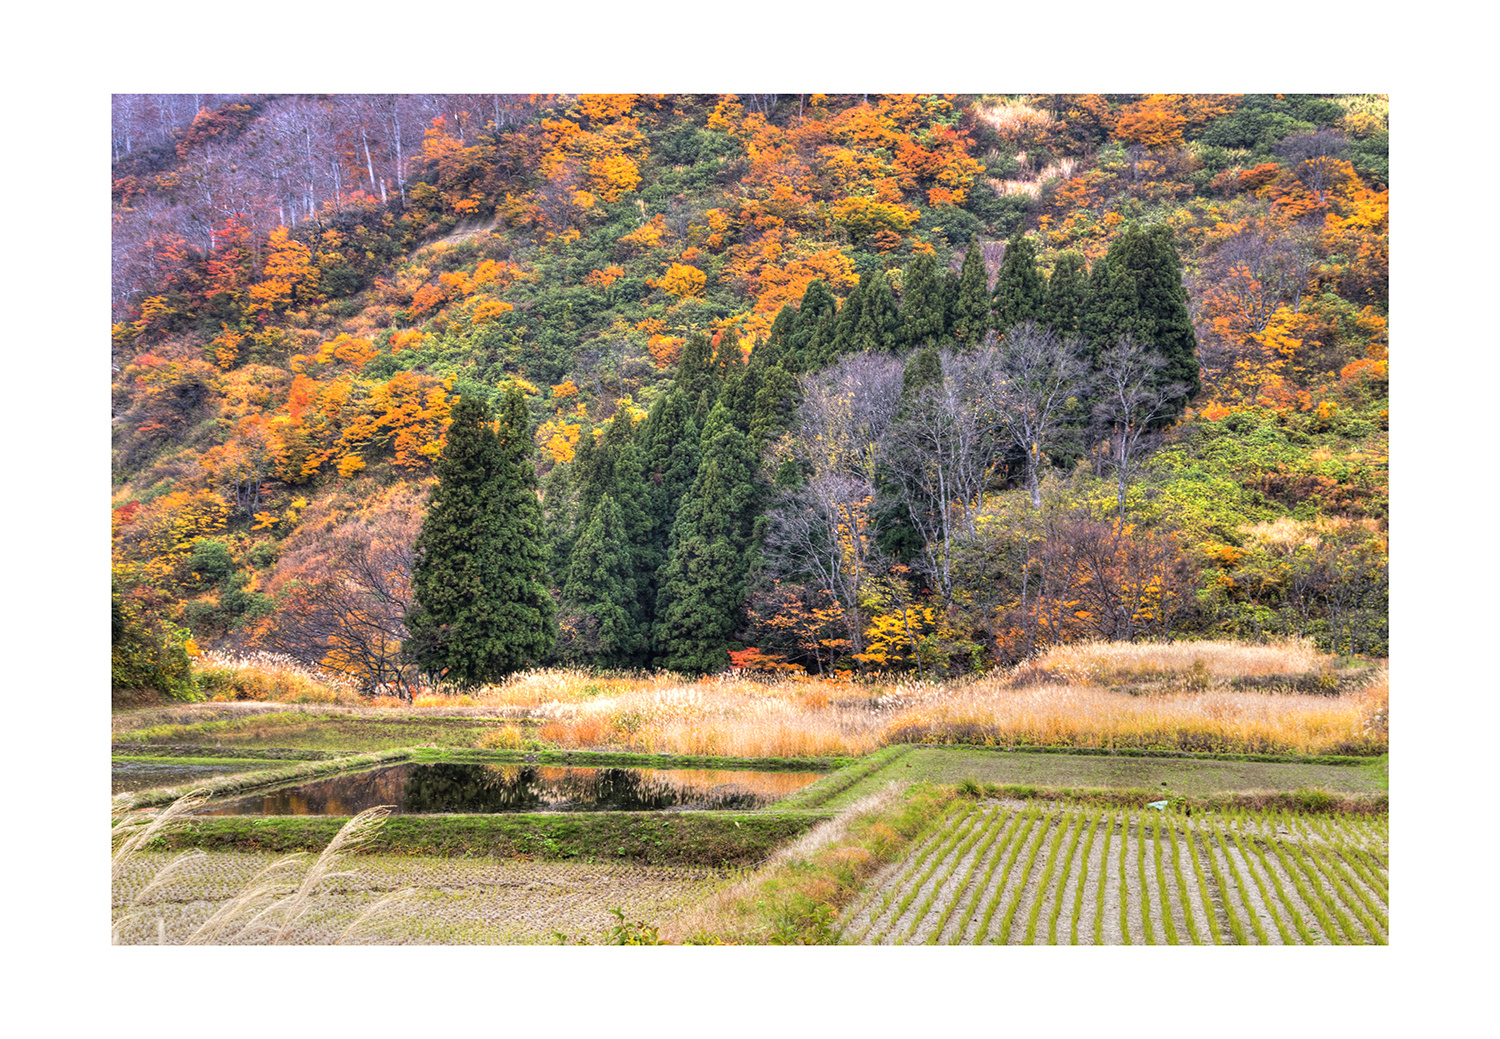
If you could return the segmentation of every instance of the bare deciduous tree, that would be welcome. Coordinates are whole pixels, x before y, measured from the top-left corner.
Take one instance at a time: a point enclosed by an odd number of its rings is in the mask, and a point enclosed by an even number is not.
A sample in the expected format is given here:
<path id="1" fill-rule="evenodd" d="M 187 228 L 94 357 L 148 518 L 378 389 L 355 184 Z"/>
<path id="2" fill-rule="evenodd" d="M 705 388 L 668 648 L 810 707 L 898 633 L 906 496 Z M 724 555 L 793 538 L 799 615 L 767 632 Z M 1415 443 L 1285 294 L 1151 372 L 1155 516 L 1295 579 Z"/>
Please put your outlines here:
<path id="1" fill-rule="evenodd" d="M 941 380 L 922 387 L 908 400 L 904 413 L 889 427 L 881 448 L 881 464 L 905 500 L 907 515 L 923 543 L 921 570 L 950 606 L 954 598 L 952 563 L 957 540 L 975 535 L 975 520 L 1004 444 L 996 432 L 1000 417 L 994 412 L 991 391 L 997 377 L 998 353 L 992 344 L 985 349 L 961 355 L 949 353 L 940 356 Z"/>
<path id="2" fill-rule="evenodd" d="M 858 593 L 869 575 L 874 549 L 868 514 L 875 492 L 880 442 L 894 418 L 900 401 L 902 366 L 899 360 L 885 355 L 856 354 L 843 358 L 836 366 L 801 379 L 803 399 L 795 428 L 775 445 L 776 456 L 796 462 L 809 477 L 797 491 L 786 494 L 773 513 L 765 547 L 772 569 L 793 580 L 802 576 L 833 595 L 848 626 L 852 652 L 863 652 L 863 625 Z"/>
<path id="3" fill-rule="evenodd" d="M 1025 456 L 1025 477 L 1034 510 L 1041 508 L 1039 473 L 1045 455 L 1056 448 L 1069 402 L 1082 394 L 1086 371 L 1075 342 L 1061 339 L 1053 332 L 1028 322 L 1011 329 L 1000 344 L 990 392 L 991 405 L 1011 443 Z"/>
<path id="4" fill-rule="evenodd" d="M 1098 455 L 1102 467 L 1112 469 L 1116 475 L 1119 517 L 1123 524 L 1129 481 L 1143 466 L 1151 451 L 1161 439 L 1161 425 L 1174 411 L 1185 390 L 1181 384 L 1160 382 L 1166 362 L 1160 355 L 1127 337 L 1121 337 L 1114 346 L 1103 352 L 1094 377 L 1095 402 L 1094 419 L 1108 445 Z"/>

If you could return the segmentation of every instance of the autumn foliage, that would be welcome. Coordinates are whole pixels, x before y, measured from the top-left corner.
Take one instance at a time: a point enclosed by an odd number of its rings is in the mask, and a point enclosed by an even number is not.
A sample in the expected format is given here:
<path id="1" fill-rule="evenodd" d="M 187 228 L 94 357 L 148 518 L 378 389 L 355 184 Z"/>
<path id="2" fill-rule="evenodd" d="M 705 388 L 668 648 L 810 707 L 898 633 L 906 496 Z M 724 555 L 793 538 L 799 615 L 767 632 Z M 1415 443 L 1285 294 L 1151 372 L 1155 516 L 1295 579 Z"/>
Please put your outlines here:
<path id="1" fill-rule="evenodd" d="M 796 482 L 772 449 L 800 403 L 800 379 L 831 358 L 834 340 L 890 351 L 917 292 L 905 280 L 917 257 L 931 257 L 933 294 L 951 315 L 971 243 L 982 268 L 984 309 L 1016 232 L 1034 247 L 1039 285 L 1063 265 L 1087 280 L 1133 223 L 1165 226 L 1182 261 L 1202 387 L 1162 450 L 1155 491 L 1110 524 L 1077 487 L 1049 523 L 967 562 L 966 595 L 937 595 L 905 556 L 881 556 L 858 591 L 845 596 L 792 575 L 769 575 L 747 593 L 737 666 L 747 671 L 962 670 L 1081 638 L 1158 639 L 1186 630 L 1238 635 L 1294 627 L 1353 646 L 1352 624 L 1379 609 L 1383 565 L 1390 358 L 1387 103 L 1381 95 L 1079 94 L 646 94 L 222 95 L 115 95 L 112 137 L 112 558 L 124 616 L 163 647 L 196 639 L 234 649 L 294 627 L 351 551 L 400 539 L 391 502 L 418 514 L 457 399 L 525 395 L 542 477 L 583 469 L 612 416 L 642 417 L 676 385 L 694 382 L 693 429 L 707 421 L 706 379 L 738 380 L 731 403 L 766 462 L 755 509 L 768 516 L 777 480 Z M 1070 414 L 1070 440 L 1044 461 L 1050 478 L 1110 470 L 1089 414 Z M 306 661 L 398 680 L 396 657 L 303 638 Z M 1010 492 L 1025 469 L 1019 455 L 995 462 L 983 498 Z M 936 331 L 971 348 L 1002 328 Z M 1300 507 L 1297 537 L 1264 527 Z M 858 521 L 892 542 L 872 501 Z M 756 353 L 774 339 L 779 362 L 762 372 Z M 1351 582 L 1364 590 L 1353 607 L 1334 601 Z M 665 480 L 666 455 L 641 480 Z M 737 351 L 715 350 L 728 329 Z"/>

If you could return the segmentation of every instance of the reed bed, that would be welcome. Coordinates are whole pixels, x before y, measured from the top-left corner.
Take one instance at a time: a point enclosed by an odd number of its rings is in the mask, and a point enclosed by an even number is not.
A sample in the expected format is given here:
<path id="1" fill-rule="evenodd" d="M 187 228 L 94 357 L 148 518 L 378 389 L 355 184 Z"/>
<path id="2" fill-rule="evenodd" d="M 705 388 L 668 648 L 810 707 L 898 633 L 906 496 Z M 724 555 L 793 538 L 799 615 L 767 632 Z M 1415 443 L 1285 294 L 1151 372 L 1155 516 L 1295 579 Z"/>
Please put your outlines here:
<path id="1" fill-rule="evenodd" d="M 314 704 L 357 704 L 363 702 L 355 683 L 345 678 L 312 667 L 283 654 L 257 652 L 242 655 L 215 650 L 204 654 L 197 663 L 197 683 L 205 698 L 213 702 L 244 701 Z"/>
<path id="2" fill-rule="evenodd" d="M 1190 643 L 1177 646 L 1082 646 L 1052 652 L 1025 672 L 997 673 L 978 679 L 941 682 L 902 678 L 891 683 L 814 680 L 765 682 L 730 675 L 692 681 L 670 674 L 602 679 L 567 671 L 533 672 L 474 697 L 475 712 L 523 715 L 536 723 L 536 738 L 562 747 L 698 755 L 816 757 L 861 755 L 886 745 L 909 742 L 1125 748 L 1236 753 L 1367 754 L 1383 752 L 1388 740 L 1388 677 L 1382 668 L 1368 685 L 1339 695 L 1313 696 L 1281 690 L 1238 690 L 1223 684 L 1237 676 L 1307 674 L 1328 661 L 1303 645 L 1271 647 L 1218 643 Z M 1108 687 L 1107 682 L 1145 675 L 1183 677 L 1148 696 Z M 486 746 L 516 746 L 523 734 L 511 724 L 485 736 Z M 1046 675 L 1043 685 L 1026 685 L 1027 676 Z"/>
<path id="3" fill-rule="evenodd" d="M 978 682 L 941 696 L 927 698 L 894 715 L 881 731 L 881 743 L 913 742 L 1154 749 L 1234 753 L 1368 754 L 1386 750 L 1386 738 L 1366 725 L 1386 696 L 1384 683 L 1334 697 L 1278 693 L 1220 691 L 1142 696 L 1091 686 L 1055 685 L 1015 689 L 996 682 Z"/>
<path id="4" fill-rule="evenodd" d="M 1227 641 L 1196 641 L 1165 643 L 1125 643 L 1096 641 L 1068 644 L 1052 648 L 1012 673 L 1016 675 L 1038 672 L 1054 675 L 1069 685 L 1115 684 L 1153 678 L 1175 678 L 1183 682 L 1225 682 L 1249 676 L 1319 674 L 1329 670 L 1334 659 L 1320 652 L 1309 639 L 1266 644 Z"/>
<path id="5" fill-rule="evenodd" d="M 374 707 L 400 705 L 405 715 L 494 718 L 499 726 L 477 738 L 480 747 L 519 749 L 539 741 L 565 748 L 712 756 L 793 757 L 857 756 L 896 743 L 1059 746 L 1234 753 L 1377 754 L 1388 747 L 1388 674 L 1380 668 L 1360 688 L 1351 688 L 1350 672 L 1336 673 L 1333 660 L 1304 640 L 1270 645 L 1202 641 L 1165 644 L 1084 643 L 1058 647 L 1015 669 L 944 682 L 905 676 L 771 678 L 733 673 L 693 679 L 669 672 L 604 674 L 553 668 L 520 672 L 504 682 L 456 696 L 423 690 L 411 705 L 376 699 Z M 239 659 L 240 674 L 271 674 L 282 662 L 262 656 Z M 372 701 L 351 708 L 341 695 L 324 710 L 366 712 Z M 214 658 L 215 667 L 228 668 L 230 658 Z"/>

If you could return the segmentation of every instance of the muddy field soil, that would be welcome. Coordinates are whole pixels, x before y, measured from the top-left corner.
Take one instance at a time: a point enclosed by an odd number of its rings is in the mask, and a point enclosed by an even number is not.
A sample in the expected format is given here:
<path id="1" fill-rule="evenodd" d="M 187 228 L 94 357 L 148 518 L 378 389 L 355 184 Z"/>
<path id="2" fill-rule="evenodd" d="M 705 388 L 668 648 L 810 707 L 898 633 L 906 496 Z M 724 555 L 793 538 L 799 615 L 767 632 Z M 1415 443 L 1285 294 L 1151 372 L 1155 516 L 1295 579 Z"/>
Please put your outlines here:
<path id="1" fill-rule="evenodd" d="M 174 857 L 168 853 L 140 853 L 113 887 L 112 918 L 118 944 L 184 944 L 217 912 L 229 907 L 235 920 L 209 944 L 498 944 L 601 943 L 619 921 L 610 909 L 620 908 L 629 920 L 655 921 L 688 901 L 703 898 L 727 881 L 723 873 L 685 868 L 627 866 L 610 863 L 567 863 L 494 859 L 467 861 L 433 857 L 361 855 L 344 863 L 345 874 L 326 881 L 315 890 L 284 935 L 276 935 L 289 914 L 275 910 L 254 922 L 255 915 L 287 889 L 237 908 L 231 901 L 255 886 L 256 876 L 282 858 L 271 854 L 211 852 L 189 859 L 151 886 Z M 305 858 L 282 876 L 291 884 L 298 883 L 311 861 Z"/>

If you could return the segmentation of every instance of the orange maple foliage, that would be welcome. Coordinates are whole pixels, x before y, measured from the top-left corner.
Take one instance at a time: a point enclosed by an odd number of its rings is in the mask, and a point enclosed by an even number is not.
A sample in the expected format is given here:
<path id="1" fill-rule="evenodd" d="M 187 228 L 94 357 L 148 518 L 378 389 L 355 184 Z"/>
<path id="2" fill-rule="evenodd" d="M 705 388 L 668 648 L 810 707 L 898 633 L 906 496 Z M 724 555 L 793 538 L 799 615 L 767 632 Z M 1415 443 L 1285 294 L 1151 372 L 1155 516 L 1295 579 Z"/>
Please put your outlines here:
<path id="1" fill-rule="evenodd" d="M 704 272 L 695 267 L 674 263 L 669 266 L 665 274 L 657 281 L 657 285 L 664 291 L 680 298 L 696 298 L 703 294 L 707 280 Z"/>

